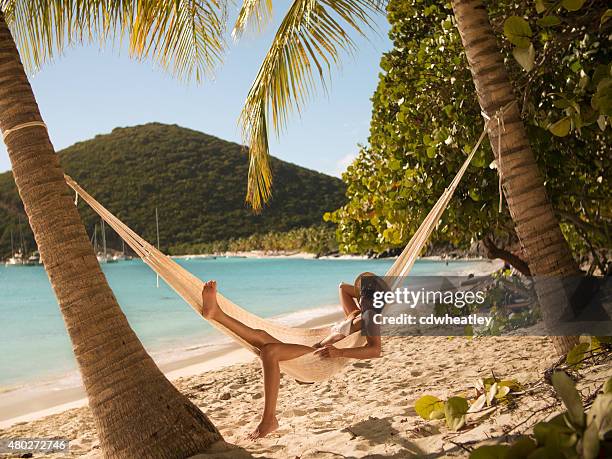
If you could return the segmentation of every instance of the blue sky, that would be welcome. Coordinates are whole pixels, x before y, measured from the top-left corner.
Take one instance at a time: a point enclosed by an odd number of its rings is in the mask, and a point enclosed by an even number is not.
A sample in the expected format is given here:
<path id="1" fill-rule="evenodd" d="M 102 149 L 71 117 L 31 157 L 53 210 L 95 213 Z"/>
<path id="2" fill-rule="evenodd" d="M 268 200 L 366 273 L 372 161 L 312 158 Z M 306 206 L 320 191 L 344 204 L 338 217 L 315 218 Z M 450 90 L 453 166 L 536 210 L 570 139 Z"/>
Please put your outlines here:
<path id="1" fill-rule="evenodd" d="M 246 94 L 272 39 L 273 33 L 286 10 L 287 2 L 277 3 L 274 21 L 263 35 L 248 34 L 237 44 L 228 37 L 228 52 L 213 81 L 207 80 L 199 85 L 177 81 L 149 61 L 139 62 L 130 59 L 126 51 L 109 46 L 101 50 L 97 44 L 78 47 L 66 51 L 64 56 L 47 65 L 30 79 L 53 143 L 57 150 L 120 126 L 128 126 L 156 121 L 184 126 L 233 141 L 241 142 L 237 120 Z M 353 56 L 345 56 L 341 69 L 334 69 L 328 97 L 319 92 L 300 116 L 293 116 L 286 131 L 278 138 L 271 139 L 271 151 L 274 156 L 312 169 L 339 176 L 357 152 L 357 144 L 367 142 L 371 107 L 370 99 L 377 84 L 381 54 L 392 46 L 387 37 L 388 25 L 384 17 L 378 19 L 378 32 L 370 34 L 367 40 L 356 36 L 359 51 Z M 4 146 L 0 141 L 0 171 L 9 170 L 10 164 Z"/>

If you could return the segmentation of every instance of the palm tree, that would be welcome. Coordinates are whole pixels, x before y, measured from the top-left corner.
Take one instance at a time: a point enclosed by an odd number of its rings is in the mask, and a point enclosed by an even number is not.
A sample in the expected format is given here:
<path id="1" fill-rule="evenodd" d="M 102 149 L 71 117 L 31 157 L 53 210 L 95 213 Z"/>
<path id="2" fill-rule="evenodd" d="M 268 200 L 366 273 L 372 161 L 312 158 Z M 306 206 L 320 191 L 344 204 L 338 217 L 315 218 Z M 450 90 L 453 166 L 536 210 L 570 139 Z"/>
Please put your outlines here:
<path id="1" fill-rule="evenodd" d="M 12 31 L 27 63 L 37 68 L 56 52 L 73 43 L 96 36 L 103 40 L 110 35 L 129 36 L 131 54 L 137 57 L 151 56 L 161 65 L 172 69 L 180 76 L 194 75 L 198 79 L 218 61 L 222 47 L 221 7 L 213 0 L 209 2 L 114 2 L 30 1 L 0 0 L 0 125 L 12 165 L 13 174 L 46 270 L 59 303 L 81 373 L 105 458 L 181 458 L 205 451 L 212 443 L 221 439 L 221 435 L 205 414 L 172 386 L 155 364 L 129 325 L 101 270 L 65 181 L 60 163 L 51 143 L 19 55 Z"/>
<path id="2" fill-rule="evenodd" d="M 452 4 L 458 29 L 463 43 L 482 111 L 492 116 L 503 107 L 509 106 L 504 115 L 504 129 L 494 123 L 489 136 L 496 159 L 510 213 L 515 223 L 516 232 L 528 260 L 530 271 L 536 279 L 536 288 L 545 321 L 554 325 L 566 311 L 567 299 L 563 288 L 554 281 L 537 282 L 538 277 L 548 279 L 577 276 L 579 270 L 561 230 L 544 186 L 544 182 L 531 149 L 512 87 L 485 8 L 481 0 L 453 0 Z M 577 341 L 575 337 L 552 337 L 553 344 L 560 355 L 568 352 Z M 502 148 L 498 151 L 498 140 Z"/>
<path id="3" fill-rule="evenodd" d="M 354 43 L 344 29 L 352 29 L 362 35 L 372 22 L 372 14 L 380 12 L 382 3 L 370 0 L 295 0 L 282 22 L 248 95 L 241 117 L 245 139 L 249 145 L 250 162 L 247 200 L 257 211 L 270 198 L 272 178 L 269 166 L 268 136 L 269 124 L 277 132 L 285 127 L 290 112 L 299 111 L 315 86 L 315 69 L 324 86 L 331 63 L 338 62 L 340 51 L 353 51 Z M 503 187 L 519 238 L 526 253 L 531 271 L 536 276 L 575 276 L 579 271 L 561 231 L 548 198 L 523 125 L 516 103 L 505 112 L 505 130 L 502 134 L 501 142 L 504 155 L 499 171 L 504 178 Z M 487 14 L 480 0 L 454 0 L 453 6 L 474 79 L 479 100 L 484 112 L 492 115 L 499 109 L 515 99 Z M 538 284 L 538 295 L 546 321 L 553 324 L 564 312 L 562 305 L 567 303 L 562 288 L 554 287 L 552 282 Z M 239 36 L 251 21 L 259 28 L 270 15 L 272 2 L 263 3 L 258 0 L 245 0 L 234 30 L 234 35 Z M 577 340 L 572 337 L 553 337 L 555 348 L 560 354 L 568 352 Z M 494 129 L 489 136 L 497 156 L 497 133 Z M 343 21 L 345 27 L 333 17 L 332 13 Z"/>

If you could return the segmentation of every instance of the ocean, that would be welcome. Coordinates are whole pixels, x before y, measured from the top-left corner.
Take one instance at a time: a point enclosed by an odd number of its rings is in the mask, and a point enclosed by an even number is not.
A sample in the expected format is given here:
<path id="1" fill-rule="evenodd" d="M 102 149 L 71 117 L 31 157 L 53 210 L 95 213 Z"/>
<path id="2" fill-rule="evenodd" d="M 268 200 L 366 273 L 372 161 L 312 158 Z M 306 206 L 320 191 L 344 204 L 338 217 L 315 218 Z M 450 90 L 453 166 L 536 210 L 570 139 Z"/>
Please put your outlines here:
<path id="1" fill-rule="evenodd" d="M 177 261 L 201 279 L 216 279 L 223 294 L 243 307 L 263 317 L 275 317 L 282 322 L 297 325 L 315 316 L 330 312 L 332 306 L 338 304 L 337 287 L 340 281 L 351 282 L 359 272 L 369 271 L 383 275 L 393 260 L 270 258 L 218 258 L 214 259 L 181 259 Z M 66 385 L 77 385 L 79 380 L 70 342 L 57 304 L 44 269 L 38 266 L 0 266 L 0 392 L 13 388 L 57 380 Z M 155 274 L 138 259 L 103 265 L 104 272 L 130 323 L 148 350 L 159 363 L 175 360 L 187 352 L 201 352 L 207 347 L 223 342 L 224 338 L 194 312 L 162 279 L 157 289 Z M 485 261 L 450 261 L 418 260 L 410 275 L 457 275 L 481 271 L 492 265 Z"/>

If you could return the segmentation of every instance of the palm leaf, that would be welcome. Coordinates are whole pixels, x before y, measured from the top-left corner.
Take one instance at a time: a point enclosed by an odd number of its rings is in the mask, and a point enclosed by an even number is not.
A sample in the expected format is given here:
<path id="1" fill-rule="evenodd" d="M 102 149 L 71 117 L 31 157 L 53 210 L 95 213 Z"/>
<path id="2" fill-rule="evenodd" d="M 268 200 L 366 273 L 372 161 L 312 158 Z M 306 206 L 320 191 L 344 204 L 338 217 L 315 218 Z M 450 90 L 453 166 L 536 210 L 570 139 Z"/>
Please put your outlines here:
<path id="1" fill-rule="evenodd" d="M 268 23 L 272 16 L 273 5 L 272 0 L 244 0 L 242 5 L 232 33 L 234 38 L 239 38 L 249 26 L 255 29 L 259 32 Z"/>
<path id="2" fill-rule="evenodd" d="M 226 20 L 225 3 L 220 0 L 199 1 L 195 0 L 140 0 L 134 1 L 102 0 L 0 0 L 0 6 L 14 35 L 26 68 L 30 71 L 34 71 L 73 44 L 93 41 L 97 37 L 103 46 L 108 40 L 119 41 L 128 38 L 130 56 L 140 59 L 151 58 L 163 68 L 170 71 L 182 79 L 194 78 L 198 81 L 211 72 L 221 59 L 225 44 L 223 38 Z"/>
<path id="3" fill-rule="evenodd" d="M 248 179 L 247 202 L 257 211 L 271 198 L 272 173 L 270 169 L 268 141 L 268 126 L 271 118 L 271 128 L 278 133 L 285 128 L 289 115 L 295 111 L 299 112 L 320 83 L 326 92 L 326 83 L 330 76 L 331 66 L 339 64 L 341 52 L 353 53 L 355 45 L 345 28 L 364 36 L 366 28 L 372 29 L 373 15 L 382 11 L 380 4 L 374 0 L 294 0 L 282 22 L 249 92 L 240 118 L 245 142 L 249 145 L 250 158 Z"/>

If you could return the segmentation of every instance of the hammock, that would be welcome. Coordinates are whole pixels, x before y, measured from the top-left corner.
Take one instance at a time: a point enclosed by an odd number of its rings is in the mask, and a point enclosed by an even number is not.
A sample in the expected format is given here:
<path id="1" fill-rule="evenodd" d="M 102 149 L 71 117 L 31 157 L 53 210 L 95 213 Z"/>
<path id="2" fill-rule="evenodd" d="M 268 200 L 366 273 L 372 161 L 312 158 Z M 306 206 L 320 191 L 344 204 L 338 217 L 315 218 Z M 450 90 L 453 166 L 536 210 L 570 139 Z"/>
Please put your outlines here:
<path id="1" fill-rule="evenodd" d="M 201 294 L 203 287 L 203 282 L 137 234 L 100 204 L 69 176 L 65 176 L 67 184 L 76 192 L 77 201 L 80 196 L 138 255 L 155 272 L 185 300 L 197 313 L 201 314 Z M 453 180 L 426 217 L 405 248 L 386 274 L 395 278 L 405 276 L 410 271 L 427 240 L 435 228 L 486 133 L 488 121 L 479 140 Z M 274 337 L 283 342 L 312 346 L 330 334 L 330 327 L 310 328 L 291 327 L 263 319 L 251 313 L 218 294 L 217 299 L 220 306 L 225 313 L 252 328 L 264 330 Z M 310 353 L 292 360 L 281 362 L 281 370 L 295 379 L 305 382 L 316 382 L 328 379 L 343 369 L 350 360 L 346 358 L 322 358 Z M 210 324 L 258 356 L 259 350 L 219 323 L 211 319 Z M 358 331 L 348 336 L 334 345 L 339 348 L 354 348 L 365 344 L 365 337 Z"/>

